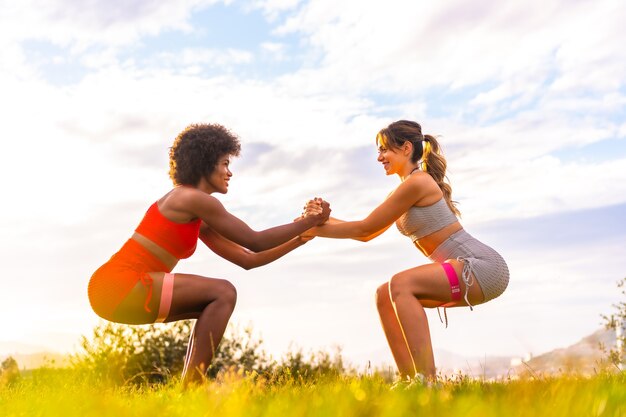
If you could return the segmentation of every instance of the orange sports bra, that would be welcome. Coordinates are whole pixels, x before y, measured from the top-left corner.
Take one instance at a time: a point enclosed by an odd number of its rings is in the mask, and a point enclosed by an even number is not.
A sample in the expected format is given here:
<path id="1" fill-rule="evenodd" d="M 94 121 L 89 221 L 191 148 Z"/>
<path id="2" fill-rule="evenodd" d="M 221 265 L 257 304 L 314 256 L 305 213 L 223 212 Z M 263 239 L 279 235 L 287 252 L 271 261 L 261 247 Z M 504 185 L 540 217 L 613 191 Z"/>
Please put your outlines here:
<path id="1" fill-rule="evenodd" d="M 177 223 L 165 217 L 159 210 L 157 203 L 156 201 L 147 211 L 144 217 L 135 230 L 137 232 L 155 243 L 179 259 L 189 258 L 195 251 L 200 231 L 201 219 L 196 220 L 188 223 Z"/>

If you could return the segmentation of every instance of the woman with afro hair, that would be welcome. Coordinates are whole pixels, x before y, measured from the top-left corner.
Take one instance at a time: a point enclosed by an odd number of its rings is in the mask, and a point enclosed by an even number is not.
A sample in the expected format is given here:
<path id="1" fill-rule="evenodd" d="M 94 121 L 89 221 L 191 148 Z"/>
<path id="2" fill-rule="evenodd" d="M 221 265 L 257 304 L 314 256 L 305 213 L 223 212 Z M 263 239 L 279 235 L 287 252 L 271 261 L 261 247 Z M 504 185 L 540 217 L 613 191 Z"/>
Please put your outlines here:
<path id="1" fill-rule="evenodd" d="M 188 258 L 194 253 L 198 238 L 219 256 L 246 269 L 262 266 L 281 257 L 310 240 L 300 236 L 303 232 L 326 221 L 330 213 L 329 205 L 317 200 L 305 206 L 304 214 L 294 222 L 259 231 L 253 230 L 244 222 L 227 211 L 213 193 L 226 194 L 232 174 L 229 168 L 230 158 L 240 154 L 240 140 L 226 128 L 217 124 L 195 124 L 188 127 L 178 135 L 170 149 L 170 176 L 175 187 L 152 204 L 130 238 L 117 253 L 94 273 L 89 282 L 88 293 L 91 306 L 99 316 L 109 321 L 128 324 L 143 324 L 191 319 L 197 319 L 189 343 L 183 371 L 183 385 L 202 381 L 236 304 L 236 291 L 234 286 L 226 280 L 181 273 L 170 273 L 180 259 Z"/>

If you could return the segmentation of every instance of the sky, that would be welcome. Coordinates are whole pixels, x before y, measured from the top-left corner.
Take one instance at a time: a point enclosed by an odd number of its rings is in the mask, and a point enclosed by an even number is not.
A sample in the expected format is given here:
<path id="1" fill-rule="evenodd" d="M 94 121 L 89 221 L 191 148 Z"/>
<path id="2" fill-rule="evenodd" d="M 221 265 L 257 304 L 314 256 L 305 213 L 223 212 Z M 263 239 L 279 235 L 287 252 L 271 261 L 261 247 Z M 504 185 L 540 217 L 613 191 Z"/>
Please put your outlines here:
<path id="1" fill-rule="evenodd" d="M 448 162 L 448 174 L 466 231 L 498 250 L 507 260 L 512 277 L 504 295 L 474 309 L 448 309 L 449 327 L 440 324 L 435 310 L 428 312 L 434 349 L 467 356 L 525 356 L 567 346 L 598 329 L 620 295 L 615 283 L 626 275 L 626 61 L 626 8 L 620 0 L 464 1 L 249 0 L 93 1 L 0 1 L 0 113 L 2 117 L 2 189 L 0 249 L 3 268 L 0 296 L 0 354 L 44 350 L 71 352 L 78 348 L 78 339 L 102 322 L 89 307 L 86 291 L 89 276 L 127 240 L 150 204 L 170 190 L 167 151 L 176 135 L 190 123 L 222 123 L 242 138 L 242 155 L 231 163 L 234 174 L 228 194 L 217 196 L 231 212 L 258 230 L 292 221 L 308 198 L 320 196 L 331 202 L 335 217 L 350 220 L 366 217 L 400 181 L 386 175 L 376 159 L 375 134 L 393 120 L 408 119 L 420 122 L 425 133 L 438 135 Z M 305 351 L 341 347 L 345 358 L 358 366 L 391 362 L 374 303 L 375 289 L 395 273 L 429 262 L 394 227 L 368 243 L 317 238 L 270 265 L 247 272 L 200 246 L 192 258 L 180 262 L 175 271 L 231 280 L 238 289 L 238 303 L 231 322 L 252 327 L 275 357 L 295 347 Z"/>

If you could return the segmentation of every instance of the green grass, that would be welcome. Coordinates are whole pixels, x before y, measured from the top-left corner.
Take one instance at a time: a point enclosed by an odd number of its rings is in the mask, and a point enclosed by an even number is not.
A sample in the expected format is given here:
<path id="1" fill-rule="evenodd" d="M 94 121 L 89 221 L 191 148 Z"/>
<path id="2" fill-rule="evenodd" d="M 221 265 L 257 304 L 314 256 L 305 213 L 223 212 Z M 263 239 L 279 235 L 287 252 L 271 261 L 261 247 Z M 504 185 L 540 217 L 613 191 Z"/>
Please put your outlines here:
<path id="1" fill-rule="evenodd" d="M 185 392 L 175 383 L 151 387 L 118 387 L 99 383 L 87 374 L 68 369 L 37 369 L 14 383 L 0 387 L 0 417 L 23 416 L 138 416 L 221 416 L 271 416 L 282 417 L 291 416 L 446 416 L 479 417 L 500 416 L 626 416 L 626 374 L 604 374 L 589 378 L 567 376 L 499 382 L 464 381 L 443 383 L 438 388 L 414 387 L 404 390 L 390 390 L 390 385 L 379 377 L 358 377 L 354 376 L 323 378 L 310 382 L 300 382 L 289 378 L 270 383 L 259 378 L 247 377 L 232 374 Z"/>

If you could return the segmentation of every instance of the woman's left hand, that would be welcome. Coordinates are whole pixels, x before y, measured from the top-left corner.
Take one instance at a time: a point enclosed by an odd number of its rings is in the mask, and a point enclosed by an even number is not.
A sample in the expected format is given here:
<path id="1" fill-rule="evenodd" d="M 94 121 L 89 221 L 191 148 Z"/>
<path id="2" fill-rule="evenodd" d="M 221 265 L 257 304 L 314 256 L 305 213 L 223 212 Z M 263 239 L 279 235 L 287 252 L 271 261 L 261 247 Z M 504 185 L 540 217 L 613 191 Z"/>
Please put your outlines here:
<path id="1" fill-rule="evenodd" d="M 301 217 L 304 218 L 311 216 L 317 216 L 322 214 L 323 210 L 321 202 L 316 198 L 315 199 L 307 201 L 307 202 L 303 208 L 303 211 Z"/>

